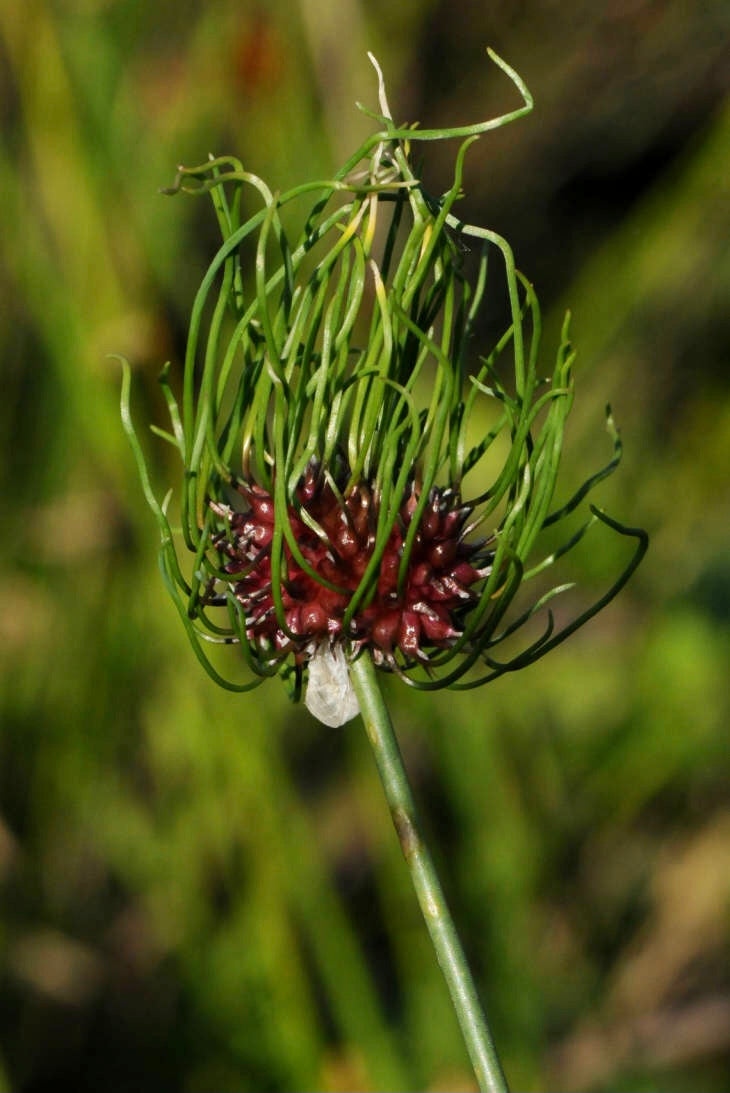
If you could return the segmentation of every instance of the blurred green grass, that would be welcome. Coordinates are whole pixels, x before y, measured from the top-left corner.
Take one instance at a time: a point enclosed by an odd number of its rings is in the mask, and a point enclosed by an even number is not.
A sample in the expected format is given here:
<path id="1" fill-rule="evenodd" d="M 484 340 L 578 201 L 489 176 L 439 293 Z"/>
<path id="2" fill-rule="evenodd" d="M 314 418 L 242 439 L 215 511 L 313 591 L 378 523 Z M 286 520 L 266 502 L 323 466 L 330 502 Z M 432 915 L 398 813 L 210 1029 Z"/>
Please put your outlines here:
<path id="1" fill-rule="evenodd" d="M 611 400 L 626 443 L 625 465 L 599 497 L 617 517 L 649 526 L 652 552 L 629 588 L 607 612 L 527 674 L 459 695 L 387 691 L 417 792 L 514 1089 L 724 1091 L 730 1062 L 728 654 L 730 609 L 729 189 L 726 4 L 635 3 L 603 12 L 588 4 L 464 6 L 414 0 L 393 5 L 318 0 L 149 6 L 128 0 L 30 0 L 0 7 L 0 326 L 2 463 L 0 821 L 0 1089 L 225 1090 L 472 1088 L 461 1042 L 398 852 L 364 737 L 322 729 L 273 684 L 238 699 L 217 691 L 195 664 L 157 576 L 155 533 L 118 420 L 118 351 L 134 362 L 137 417 L 162 418 L 155 376 L 164 360 L 181 361 L 187 308 L 213 248 L 216 229 L 206 203 L 159 196 L 178 164 L 229 150 L 277 187 L 328 173 L 369 128 L 353 101 L 375 101 L 365 50 L 379 54 L 400 116 L 434 124 L 473 119 L 503 107 L 510 93 L 482 53 L 491 44 L 524 75 L 538 102 L 530 119 L 481 141 L 467 167 L 464 215 L 506 233 L 548 310 L 548 339 L 570 305 L 579 355 L 578 391 L 564 472 L 564 494 L 606 456 L 602 403 Z M 620 559 L 598 540 L 573 563 L 586 594 L 603 586 Z M 435 149 L 425 171 L 436 192 L 448 177 L 447 153 Z M 164 446 L 150 443 L 160 487 L 175 480 Z"/>

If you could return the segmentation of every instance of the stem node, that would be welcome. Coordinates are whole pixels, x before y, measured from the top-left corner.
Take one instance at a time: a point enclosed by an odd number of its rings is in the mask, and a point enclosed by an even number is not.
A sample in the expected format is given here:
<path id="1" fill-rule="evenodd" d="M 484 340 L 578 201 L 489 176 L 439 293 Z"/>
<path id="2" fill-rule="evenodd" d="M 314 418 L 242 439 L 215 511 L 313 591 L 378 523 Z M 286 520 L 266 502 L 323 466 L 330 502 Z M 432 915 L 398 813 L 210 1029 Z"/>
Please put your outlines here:
<path id="1" fill-rule="evenodd" d="M 415 820 L 402 807 L 398 806 L 391 810 L 392 819 L 400 842 L 404 857 L 408 863 L 421 848 L 421 841 Z"/>

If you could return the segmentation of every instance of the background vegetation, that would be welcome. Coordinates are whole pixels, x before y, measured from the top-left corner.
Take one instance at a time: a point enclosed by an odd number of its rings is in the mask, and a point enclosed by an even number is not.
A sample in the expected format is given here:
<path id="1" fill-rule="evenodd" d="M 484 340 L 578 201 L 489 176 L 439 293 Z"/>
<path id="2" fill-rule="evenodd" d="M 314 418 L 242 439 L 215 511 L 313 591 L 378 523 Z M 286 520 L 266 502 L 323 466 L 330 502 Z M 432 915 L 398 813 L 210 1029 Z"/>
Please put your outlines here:
<path id="1" fill-rule="evenodd" d="M 364 733 L 322 728 L 272 683 L 242 699 L 219 692 L 196 665 L 157 575 L 156 535 L 118 419 L 119 368 L 106 354 L 121 351 L 134 363 L 137 418 L 164 418 L 155 378 L 163 361 L 181 362 L 189 301 L 215 247 L 216 224 L 206 201 L 159 196 L 177 166 L 230 150 L 275 187 L 330 173 L 370 127 L 353 102 L 376 102 L 366 49 L 379 55 L 398 117 L 434 125 L 470 121 L 511 106 L 515 92 L 483 54 L 488 43 L 522 73 L 538 103 L 532 117 L 483 139 L 469 155 L 462 216 L 505 233 L 548 311 L 548 340 L 569 304 L 580 361 L 562 495 L 608 456 L 602 406 L 610 398 L 628 450 L 622 471 L 602 488 L 600 500 L 620 519 L 650 527 L 651 555 L 622 597 L 584 631 L 529 672 L 459 696 L 388 690 L 406 756 L 514 1089 L 726 1091 L 730 1059 L 730 750 L 727 745 L 729 628 L 730 105 L 726 65 L 730 12 L 724 1 L 636 0 L 615 4 L 422 0 L 221 0 L 208 6 L 183 0 L 11 0 L 0 5 L 0 326 L 2 465 L 0 604 L 0 1090 L 133 1090 L 471 1089 L 462 1045 L 384 806 Z M 610 541 L 571 563 L 587 593 L 601 588 L 621 560 Z M 432 193 L 447 187 L 453 147 L 430 148 L 424 168 Z M 164 445 L 150 443 L 161 488 L 174 479 Z"/>

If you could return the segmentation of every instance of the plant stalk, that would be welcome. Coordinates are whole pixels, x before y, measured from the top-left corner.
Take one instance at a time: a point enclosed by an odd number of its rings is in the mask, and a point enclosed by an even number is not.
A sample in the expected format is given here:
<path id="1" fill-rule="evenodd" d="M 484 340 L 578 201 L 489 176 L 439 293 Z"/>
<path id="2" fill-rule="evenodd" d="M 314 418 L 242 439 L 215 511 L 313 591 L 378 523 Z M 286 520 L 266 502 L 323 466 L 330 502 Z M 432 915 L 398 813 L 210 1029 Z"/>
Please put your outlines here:
<path id="1" fill-rule="evenodd" d="M 456 1014 L 481 1093 L 508 1093 L 508 1088 L 460 941 L 420 825 L 413 796 L 391 719 L 383 699 L 370 656 L 366 651 L 351 664 L 350 673 L 394 824 L 439 964 L 446 980 Z"/>

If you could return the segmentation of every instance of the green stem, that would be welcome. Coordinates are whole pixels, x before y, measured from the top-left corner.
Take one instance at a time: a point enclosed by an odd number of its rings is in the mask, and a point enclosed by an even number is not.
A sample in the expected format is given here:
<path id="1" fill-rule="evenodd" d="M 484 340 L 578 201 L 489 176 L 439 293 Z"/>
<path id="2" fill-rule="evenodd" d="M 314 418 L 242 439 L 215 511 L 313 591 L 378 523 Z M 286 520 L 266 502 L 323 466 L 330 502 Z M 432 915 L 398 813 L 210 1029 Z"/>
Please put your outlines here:
<path id="1" fill-rule="evenodd" d="M 474 983 L 417 816 L 416 807 L 393 726 L 379 687 L 371 658 L 364 652 L 350 667 L 351 676 L 392 817 L 439 963 L 446 980 L 453 1004 L 480 1089 L 484 1093 L 508 1093 L 508 1088 L 486 1020 L 479 1001 Z"/>

